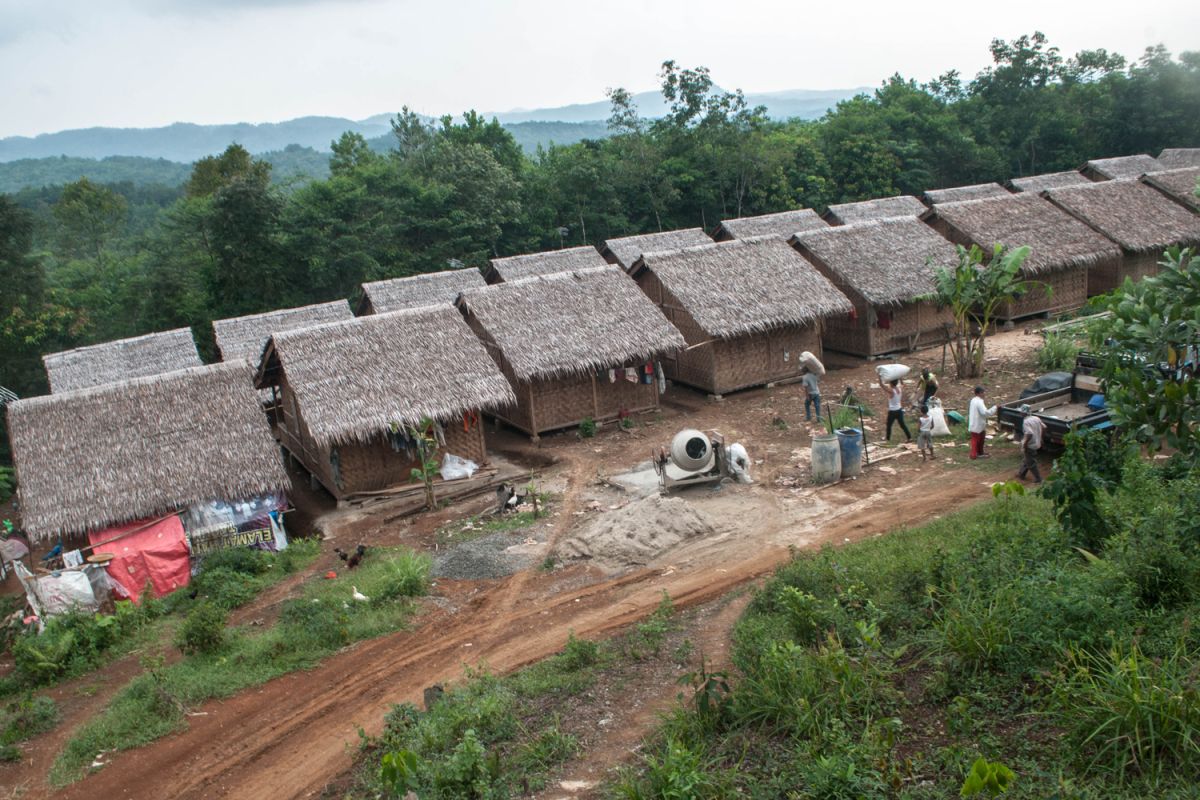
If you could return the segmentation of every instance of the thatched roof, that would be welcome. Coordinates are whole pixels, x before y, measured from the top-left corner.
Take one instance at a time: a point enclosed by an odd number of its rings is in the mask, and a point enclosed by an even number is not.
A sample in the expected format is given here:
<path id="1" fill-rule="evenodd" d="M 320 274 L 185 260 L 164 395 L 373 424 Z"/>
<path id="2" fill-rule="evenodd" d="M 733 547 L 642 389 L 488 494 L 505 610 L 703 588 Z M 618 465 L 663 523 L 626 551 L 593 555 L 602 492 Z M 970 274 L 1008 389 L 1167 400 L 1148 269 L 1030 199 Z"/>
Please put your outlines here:
<path id="1" fill-rule="evenodd" d="M 621 268 L 607 264 L 602 267 L 508 282 L 464 293 L 459 300 L 497 346 L 520 381 L 591 372 L 635 361 L 647 361 L 658 355 L 685 346 L 683 337 Z"/>
<path id="2" fill-rule="evenodd" d="M 461 291 L 486 285 L 481 273 L 474 267 L 371 282 L 362 284 L 363 295 L 356 313 L 383 313 L 438 304 L 453 304 Z"/>
<path id="3" fill-rule="evenodd" d="M 213 325 L 216 341 L 223 360 L 228 361 L 240 358 L 249 360 L 256 366 L 266 343 L 272 333 L 280 332 L 353 318 L 353 314 L 346 300 L 332 302 L 214 321 Z"/>
<path id="4" fill-rule="evenodd" d="M 711 244 L 713 240 L 700 227 L 678 230 L 630 236 L 606 240 L 599 251 L 611 263 L 616 263 L 627 271 L 631 270 L 634 264 L 643 253 Z"/>
<path id="5" fill-rule="evenodd" d="M 997 182 L 986 183 L 964 186 L 930 190 L 924 193 L 926 200 L 931 203 L 940 203 L 979 199 L 990 197 L 1004 196 L 1011 193 Z"/>
<path id="6" fill-rule="evenodd" d="M 1087 186 L 1069 187 L 1048 191 L 1045 196 L 1053 203 L 1119 244 L 1126 252 L 1141 253 L 1161 250 L 1172 245 L 1190 245 L 1200 242 L 1200 218 L 1157 190 L 1139 181 L 1123 180 L 1095 183 Z"/>
<path id="7" fill-rule="evenodd" d="M 766 235 L 777 235 L 786 239 L 796 233 L 827 228 L 828 224 L 813 209 L 799 209 L 791 211 L 726 220 L 721 223 L 714 235 L 715 240 L 722 241 L 732 239 L 741 239 Z"/>
<path id="8" fill-rule="evenodd" d="M 1200 199 L 1197 195 L 1197 190 L 1200 185 L 1200 166 L 1178 169 L 1146 174 L 1143 179 L 1147 184 L 1195 209 L 1200 212 Z"/>
<path id="9" fill-rule="evenodd" d="M 52 393 L 70 391 L 202 365 L 190 328 L 179 329 L 155 333 L 44 355 L 43 360 Z"/>
<path id="10" fill-rule="evenodd" d="M 1068 171 L 1041 174 L 1011 179 L 1007 182 L 1017 191 L 1035 193 L 1049 189 L 1067 186 L 1084 185 L 1092 183 L 1089 179 L 1080 172 L 1072 170 Z"/>
<path id="11" fill-rule="evenodd" d="M 487 277 L 489 283 L 514 281 L 532 277 L 608 265 L 606 261 L 594 247 L 588 246 L 577 247 L 504 258 L 491 259 Z"/>
<path id="12" fill-rule="evenodd" d="M 924 213 L 928 209 L 920 200 L 912 196 L 899 196 L 833 205 L 829 206 L 824 216 L 833 225 L 847 225 L 877 219 L 906 216 L 915 217 Z"/>
<path id="13" fill-rule="evenodd" d="M 1102 159 L 1089 160 L 1082 169 L 1104 179 L 1116 180 L 1129 179 L 1135 179 L 1144 173 L 1163 170 L 1164 166 L 1151 156 L 1144 154 L 1126 156 Z"/>
<path id="14" fill-rule="evenodd" d="M 289 484 L 272 434 L 252 386 L 250 366 L 242 360 L 193 368 L 75 391 L 14 402 L 8 406 L 8 423 L 17 473 L 23 525 L 36 541 L 87 531 L 172 512 L 201 501 L 240 499 L 288 488 Z"/>
<path id="15" fill-rule="evenodd" d="M 836 313 L 847 313 L 853 308 L 848 298 L 782 238 L 773 236 L 711 244 L 707 246 L 645 254 L 635 268 L 635 276 L 643 270 L 651 271 L 703 330 L 711 337 L 728 338 L 793 325 L 806 324 Z"/>
<path id="16" fill-rule="evenodd" d="M 935 291 L 934 280 L 938 267 L 953 268 L 957 262 L 956 247 L 919 219 L 907 217 L 872 221 L 799 234 L 791 240 L 810 261 L 831 273 L 873 305 L 883 306 L 907 302 Z"/>
<path id="17" fill-rule="evenodd" d="M 356 441 L 365 442 L 390 429 L 392 423 L 417 424 L 426 417 L 447 421 L 469 410 L 506 406 L 516 402 L 511 387 L 456 308 L 449 303 L 355 318 L 347 321 L 273 334 L 267 345 L 258 378 L 259 386 L 274 383 L 275 373 L 281 370 L 297 402 L 302 420 L 322 448 Z"/>
<path id="18" fill-rule="evenodd" d="M 1031 252 L 1023 267 L 1027 274 L 1072 267 L 1088 267 L 1106 258 L 1120 257 L 1120 250 L 1117 245 L 1040 196 L 1025 192 L 1004 197 L 940 204 L 928 212 L 926 219 L 945 222 L 963 238 L 989 251 L 996 242 L 1009 247 L 1030 246 Z"/>
<path id="19" fill-rule="evenodd" d="M 1192 167 L 1200 167 L 1200 148 L 1172 148 L 1162 150 L 1156 160 L 1166 169 L 1171 170 Z"/>

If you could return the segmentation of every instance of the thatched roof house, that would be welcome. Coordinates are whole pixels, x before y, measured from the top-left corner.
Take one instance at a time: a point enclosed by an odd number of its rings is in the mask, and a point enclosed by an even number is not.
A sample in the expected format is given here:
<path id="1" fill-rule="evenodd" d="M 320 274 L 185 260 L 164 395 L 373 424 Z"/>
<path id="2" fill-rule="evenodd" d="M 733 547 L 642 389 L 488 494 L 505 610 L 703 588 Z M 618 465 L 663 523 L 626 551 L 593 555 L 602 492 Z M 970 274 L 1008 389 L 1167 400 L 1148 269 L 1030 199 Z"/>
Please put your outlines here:
<path id="1" fill-rule="evenodd" d="M 855 308 L 852 315 L 835 315 L 827 319 L 823 342 L 825 348 L 867 357 L 914 348 L 944 340 L 944 326 L 951 320 L 948 312 L 923 299 L 936 289 L 935 278 L 938 267 L 953 268 L 958 259 L 956 247 L 916 217 L 877 220 L 805 233 L 794 236 L 791 243 L 850 299 Z"/>
<path id="2" fill-rule="evenodd" d="M 141 377 L 145 377 L 201 365 L 201 360 L 189 327 L 166 331 L 43 355 L 43 360 L 52 393 L 71 391 Z"/>
<path id="3" fill-rule="evenodd" d="M 605 260 L 594 247 L 588 246 L 577 247 L 510 257 L 491 259 L 489 267 L 485 274 L 487 283 L 510 282 L 532 277 L 572 271 L 607 265 Z"/>
<path id="4" fill-rule="evenodd" d="M 486 285 L 482 274 L 475 268 L 458 269 L 371 282 L 362 284 L 363 293 L 356 309 L 358 315 L 376 314 L 440 304 L 452 305 L 461 291 Z"/>
<path id="5" fill-rule="evenodd" d="M 711 244 L 713 240 L 700 228 L 692 228 L 630 236 L 607 240 L 598 250 L 608 263 L 617 264 L 628 272 L 643 253 Z"/>
<path id="6" fill-rule="evenodd" d="M 831 225 L 847 225 L 877 219 L 906 216 L 918 217 L 928 209 L 920 200 L 913 196 L 903 195 L 899 196 L 832 205 L 830 205 L 823 216 Z"/>
<path id="7" fill-rule="evenodd" d="M 1084 175 L 1095 181 L 1136 179 L 1144 173 L 1163 170 L 1164 166 L 1151 156 L 1144 154 L 1089 160 L 1080 170 Z"/>
<path id="8" fill-rule="evenodd" d="M 725 241 L 758 237 L 766 235 L 776 235 L 786 239 L 796 233 L 827 228 L 828 224 L 813 209 L 800 209 L 784 212 L 726 220 L 720 224 L 713 237 L 717 241 Z"/>
<path id="9" fill-rule="evenodd" d="M 516 400 L 508 383 L 452 304 L 438 305 L 359 317 L 350 320 L 273 334 L 267 344 L 257 378 L 258 386 L 280 386 L 280 413 L 276 431 L 283 445 L 337 498 L 408 482 L 417 458 L 402 429 L 430 418 L 443 425 L 444 451 L 482 462 L 486 456 L 478 410 L 511 404 Z"/>
<path id="10" fill-rule="evenodd" d="M 281 332 L 354 318 L 352 311 L 345 299 L 331 302 L 214 321 L 213 326 L 216 342 L 223 361 L 245 359 L 257 365 L 267 341 L 273 333 Z"/>
<path id="11" fill-rule="evenodd" d="M 1200 197 L 1196 194 L 1200 186 L 1200 166 L 1195 167 L 1175 169 L 1147 174 L 1142 179 L 1145 183 L 1180 203 L 1200 213 Z"/>
<path id="12" fill-rule="evenodd" d="M 1008 183 L 1015 191 L 1022 192 L 1037 193 L 1049 189 L 1077 185 L 1085 185 L 1093 183 L 1080 172 L 1072 170 L 1010 179 Z"/>
<path id="13" fill-rule="evenodd" d="M 806 349 L 820 356 L 822 321 L 829 316 L 848 313 L 854 308 L 844 294 L 780 237 L 762 237 L 642 255 L 632 273 L 644 291 L 683 334 L 689 347 L 675 358 L 663 360 L 667 377 L 717 395 L 733 390 L 797 377 L 803 369 L 798 356 Z"/>
<path id="14" fill-rule="evenodd" d="M 576 425 L 586 417 L 598 421 L 658 406 L 658 389 L 653 379 L 655 360 L 684 346 L 683 338 L 618 266 L 606 264 L 598 267 L 507 282 L 463 293 L 458 301 L 469 323 L 515 388 L 517 403 L 496 413 L 501 419 L 535 437 L 546 431 Z"/>
<path id="15" fill-rule="evenodd" d="M 1158 162 L 1163 165 L 1163 169 L 1171 170 L 1192 167 L 1200 167 L 1200 148 L 1171 148 L 1162 150 L 1157 158 Z"/>
<path id="16" fill-rule="evenodd" d="M 929 190 L 924 193 L 925 198 L 930 204 L 980 199 L 1007 195 L 1011 193 L 997 182 L 986 183 L 957 187 Z"/>
<path id="17" fill-rule="evenodd" d="M 1008 196 L 956 203 L 938 204 L 924 218 L 937 230 L 952 242 L 966 246 L 976 244 L 988 252 L 996 242 L 1009 247 L 1030 246 L 1031 252 L 1024 265 L 1024 274 L 1050 289 L 1050 297 L 1039 287 L 999 314 L 998 319 L 1010 319 L 1037 314 L 1058 313 L 1079 308 L 1087 301 L 1089 271 L 1118 264 L 1122 253 L 1114 243 L 1038 195 L 1023 192 Z"/>
<path id="18" fill-rule="evenodd" d="M 1172 245 L 1188 246 L 1200 243 L 1200 218 L 1169 197 L 1140 181 L 1120 180 L 1046 191 L 1045 196 L 1049 201 L 1121 246 L 1124 256 L 1117 268 L 1103 275 L 1104 281 L 1090 288 L 1091 292 L 1111 290 L 1124 283 L 1125 278 L 1137 279 L 1157 272 L 1157 264 L 1163 250 Z M 1102 274 L 1094 270 L 1092 277 L 1100 278 Z"/>
<path id="19" fill-rule="evenodd" d="M 275 443 L 252 387 L 252 369 L 243 361 L 198 367 L 9 403 L 8 424 L 17 474 L 23 526 L 36 541 L 72 535 L 177 511 L 194 504 L 215 500 L 233 501 L 283 490 L 290 486 Z"/>

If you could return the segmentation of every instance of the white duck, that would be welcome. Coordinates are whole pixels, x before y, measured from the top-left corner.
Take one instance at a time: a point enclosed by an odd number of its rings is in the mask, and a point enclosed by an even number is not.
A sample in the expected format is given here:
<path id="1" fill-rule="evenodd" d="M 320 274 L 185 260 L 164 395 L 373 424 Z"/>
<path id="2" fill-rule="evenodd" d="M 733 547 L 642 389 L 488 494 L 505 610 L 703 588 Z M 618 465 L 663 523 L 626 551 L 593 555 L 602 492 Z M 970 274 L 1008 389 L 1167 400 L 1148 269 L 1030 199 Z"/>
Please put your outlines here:
<path id="1" fill-rule="evenodd" d="M 355 601 L 362 602 L 369 602 L 370 598 L 358 591 L 357 586 L 352 586 L 352 596 Z"/>

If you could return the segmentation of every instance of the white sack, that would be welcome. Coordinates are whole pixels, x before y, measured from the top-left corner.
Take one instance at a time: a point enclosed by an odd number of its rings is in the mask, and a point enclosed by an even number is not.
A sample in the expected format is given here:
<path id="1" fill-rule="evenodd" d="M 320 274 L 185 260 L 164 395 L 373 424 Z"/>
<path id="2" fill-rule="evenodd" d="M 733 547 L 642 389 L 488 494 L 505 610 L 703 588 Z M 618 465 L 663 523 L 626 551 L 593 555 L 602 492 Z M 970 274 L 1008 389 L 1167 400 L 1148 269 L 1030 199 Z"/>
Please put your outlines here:
<path id="1" fill-rule="evenodd" d="M 443 464 L 440 469 L 440 474 L 443 479 L 448 481 L 471 477 L 480 467 L 474 462 L 449 453 L 444 456 Z"/>
<path id="2" fill-rule="evenodd" d="M 731 472 L 737 482 L 746 484 L 753 483 L 749 473 L 750 461 L 747 451 L 741 443 L 733 443 L 726 448 L 727 461 Z"/>
<path id="3" fill-rule="evenodd" d="M 876 366 L 876 372 L 885 383 L 895 380 L 901 380 L 907 376 L 911 371 L 910 367 L 900 364 L 888 364 Z"/>
<path id="4" fill-rule="evenodd" d="M 809 351 L 803 351 L 800 355 L 800 362 L 810 371 L 819 376 L 824 376 L 826 373 L 826 369 L 820 360 L 814 354 Z"/>

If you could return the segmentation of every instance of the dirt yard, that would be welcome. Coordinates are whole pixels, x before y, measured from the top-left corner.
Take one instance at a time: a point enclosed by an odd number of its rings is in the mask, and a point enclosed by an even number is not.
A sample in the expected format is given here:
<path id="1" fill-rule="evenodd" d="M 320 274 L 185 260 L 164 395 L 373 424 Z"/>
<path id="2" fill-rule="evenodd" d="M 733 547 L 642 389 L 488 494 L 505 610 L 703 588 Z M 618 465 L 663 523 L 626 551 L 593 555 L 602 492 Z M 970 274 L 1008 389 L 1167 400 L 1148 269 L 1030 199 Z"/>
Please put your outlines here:
<path id="1" fill-rule="evenodd" d="M 1012 477 L 1015 448 L 996 437 L 996 459 L 971 464 L 959 438 L 937 447 L 938 458 L 923 463 L 911 447 L 880 448 L 860 478 L 821 488 L 811 485 L 807 461 L 813 427 L 803 421 L 803 399 L 799 386 L 780 386 L 733 394 L 718 402 L 677 386 L 668 390 L 661 413 L 642 417 L 630 432 L 607 426 L 593 439 L 581 440 L 573 430 L 543 438 L 538 447 L 511 431 L 489 429 L 489 444 L 495 454 L 532 472 L 539 489 L 556 497 L 545 521 L 510 534 L 511 543 L 485 552 L 514 551 L 528 566 L 498 579 L 440 575 L 413 629 L 351 646 L 309 672 L 296 673 L 196 710 L 187 730 L 140 749 L 111 755 L 108 766 L 55 796 L 177 798 L 316 796 L 338 781 L 352 763 L 360 729 L 378 734 L 387 708 L 400 701 L 420 703 L 423 688 L 460 679 L 464 665 L 483 665 L 505 673 L 561 650 L 570 631 L 583 638 L 602 638 L 653 613 L 665 590 L 678 609 L 705 606 L 703 644 L 717 658 L 745 600 L 726 596 L 768 574 L 795 550 L 851 542 L 912 525 L 990 498 L 990 484 Z M 637 467 L 684 426 L 716 431 L 750 451 L 753 484 L 694 488 L 679 496 L 689 518 L 660 550 L 643 542 L 614 559 L 597 531 L 652 533 L 662 508 L 614 486 L 609 479 Z M 391 520 L 385 509 L 333 511 L 312 507 L 313 498 L 297 497 L 305 520 L 326 537 L 323 553 L 308 573 L 271 590 L 237 615 L 239 621 L 267 618 L 304 580 L 337 564 L 333 546 L 402 544 L 438 553 L 456 544 L 438 537 L 441 526 L 485 510 L 494 500 L 487 496 L 430 514 Z M 29 746 L 26 761 L 0 767 L 0 783 L 15 796 L 49 796 L 44 776 L 63 741 L 131 672 L 129 659 L 53 693 L 66 710 L 67 722 Z M 654 711 L 673 699 L 677 686 L 650 687 L 562 774 L 560 786 L 543 797 L 587 797 L 601 770 L 624 757 L 654 722 Z M 1032 360 L 1041 338 L 1018 329 L 989 339 L 987 379 L 991 402 L 1003 401 L 1035 378 Z M 874 366 L 831 357 L 823 384 L 826 401 L 849 385 L 878 412 L 866 425 L 870 444 L 881 439 L 883 396 L 874 385 Z M 965 413 L 972 387 L 944 375 L 940 348 L 897 360 L 939 372 L 945 406 Z M 88 696 L 78 687 L 102 686 Z"/>

